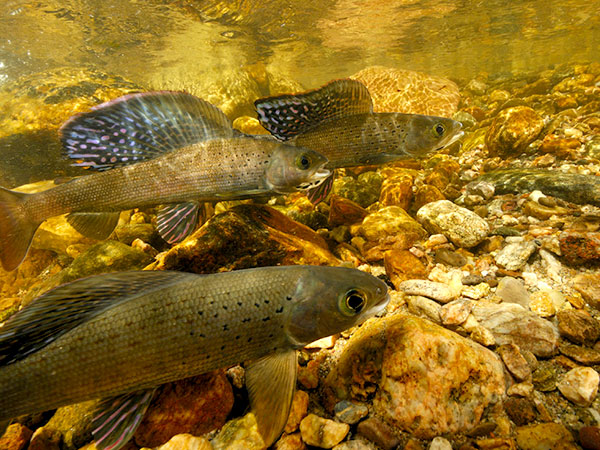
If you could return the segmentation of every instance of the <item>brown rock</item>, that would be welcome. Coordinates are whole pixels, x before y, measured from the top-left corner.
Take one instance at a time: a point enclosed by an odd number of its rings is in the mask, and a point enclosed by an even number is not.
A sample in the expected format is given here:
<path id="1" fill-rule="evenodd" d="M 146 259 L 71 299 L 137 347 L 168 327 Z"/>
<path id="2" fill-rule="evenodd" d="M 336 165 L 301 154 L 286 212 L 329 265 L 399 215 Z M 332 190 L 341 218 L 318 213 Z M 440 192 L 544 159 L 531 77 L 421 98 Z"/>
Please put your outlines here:
<path id="1" fill-rule="evenodd" d="M 535 410 L 535 406 L 532 401 L 526 398 L 510 397 L 504 402 L 504 406 L 509 417 L 517 426 L 522 426 L 531 423 L 536 419 L 537 415 Z"/>
<path id="2" fill-rule="evenodd" d="M 567 262 L 574 265 L 579 265 L 600 260 L 600 233 L 586 233 L 564 232 L 559 235 L 559 244 L 562 255 Z"/>
<path id="3" fill-rule="evenodd" d="M 485 142 L 491 156 L 504 156 L 518 154 L 522 152 L 529 144 L 535 140 L 542 130 L 544 125 L 543 119 L 534 110 L 529 107 L 523 106 L 517 106 L 502 110 L 496 117 L 487 131 L 485 138 Z"/>
<path id="4" fill-rule="evenodd" d="M 285 433 L 291 433 L 295 432 L 298 428 L 301 421 L 307 414 L 309 401 L 309 396 L 307 392 L 301 390 L 297 390 L 294 395 L 288 419 L 284 429 Z"/>
<path id="5" fill-rule="evenodd" d="M 562 159 L 568 159 L 574 157 L 574 150 L 578 148 L 582 145 L 579 139 L 569 138 L 562 138 L 550 133 L 549 135 L 545 136 L 538 150 L 540 152 L 553 154 Z"/>
<path id="6" fill-rule="evenodd" d="M 420 278 L 426 278 L 428 273 L 427 266 L 418 258 L 409 251 L 407 250 L 389 250 L 384 253 L 384 265 L 387 275 L 396 288 L 396 290 L 401 282 L 409 279 Z"/>
<path id="7" fill-rule="evenodd" d="M 600 352 L 593 349 L 570 344 L 566 344 L 564 345 L 560 345 L 559 348 L 560 353 L 584 365 L 591 365 L 600 364 Z"/>
<path id="8" fill-rule="evenodd" d="M 181 270 L 198 273 L 212 273 L 221 270 L 230 270 L 271 265 L 290 264 L 338 265 L 340 261 L 328 249 L 327 244 L 321 236 L 308 227 L 292 220 L 282 213 L 267 206 L 246 204 L 237 206 L 221 214 L 214 216 L 190 237 L 164 254 L 153 267 L 159 270 Z"/>
<path id="9" fill-rule="evenodd" d="M 525 380 L 531 376 L 531 370 L 526 360 L 520 352 L 519 347 L 514 344 L 505 344 L 498 347 L 497 351 L 506 365 L 511 374 L 520 381 Z"/>
<path id="10" fill-rule="evenodd" d="M 558 327 L 560 334 L 573 342 L 581 344 L 585 343 L 592 344 L 600 337 L 600 321 L 599 321 L 583 310 L 567 310 L 557 313 Z"/>
<path id="11" fill-rule="evenodd" d="M 578 291 L 587 303 L 595 309 L 600 311 L 600 275 L 592 273 L 583 273 L 576 275 L 572 281 L 573 288 Z"/>
<path id="12" fill-rule="evenodd" d="M 600 450 L 600 427 L 596 426 L 583 426 L 579 431 L 579 437 L 582 447 L 587 450 Z"/>
<path id="13" fill-rule="evenodd" d="M 351 225 L 355 223 L 360 222 L 369 214 L 368 211 L 353 201 L 335 194 L 332 194 L 330 198 L 329 221 L 329 225 L 333 228 L 342 225 Z"/>
<path id="14" fill-rule="evenodd" d="M 558 449 L 560 445 L 573 443 L 574 439 L 570 432 L 561 424 L 551 422 L 519 427 L 516 430 L 516 436 L 519 449 L 526 450 L 553 449 Z"/>
<path id="15" fill-rule="evenodd" d="M 297 433 L 289 434 L 283 434 L 280 439 L 276 442 L 275 446 L 275 450 L 304 450 L 307 448 L 306 444 L 302 440 L 301 433 Z"/>
<path id="16" fill-rule="evenodd" d="M 314 389 L 318 386 L 319 382 L 318 370 L 319 368 L 319 361 L 315 360 L 310 360 L 306 366 L 300 366 L 298 373 L 298 381 L 304 388 L 309 389 Z"/>
<path id="17" fill-rule="evenodd" d="M 357 428 L 357 432 L 376 444 L 384 450 L 391 450 L 396 448 L 400 442 L 399 438 L 395 435 L 393 429 L 380 420 L 374 417 L 371 417 L 359 423 Z"/>
<path id="18" fill-rule="evenodd" d="M 0 449 L 7 450 L 22 450 L 26 448 L 33 433 L 30 429 L 19 423 L 9 425 L 4 434 L 0 439 Z"/>
<path id="19" fill-rule="evenodd" d="M 166 442 L 174 435 L 185 433 L 200 435 L 223 426 L 233 405 L 233 391 L 224 371 L 221 370 L 163 385 L 155 396 L 148 410 L 134 436 L 135 441 L 139 446 L 155 447 Z"/>
<path id="20" fill-rule="evenodd" d="M 362 70 L 350 77 L 366 85 L 372 97 L 374 112 L 397 112 L 432 115 L 450 117 L 456 112 L 460 97 L 458 86 L 450 80 L 413 71 L 377 66 L 373 66 Z"/>

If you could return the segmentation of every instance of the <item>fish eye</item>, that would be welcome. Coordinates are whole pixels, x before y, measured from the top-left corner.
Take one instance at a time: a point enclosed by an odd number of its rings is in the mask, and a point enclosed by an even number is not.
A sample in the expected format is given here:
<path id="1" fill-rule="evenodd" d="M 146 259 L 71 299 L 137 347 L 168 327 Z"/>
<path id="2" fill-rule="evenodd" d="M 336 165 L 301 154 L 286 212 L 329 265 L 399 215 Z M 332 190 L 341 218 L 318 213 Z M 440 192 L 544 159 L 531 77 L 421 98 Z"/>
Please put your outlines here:
<path id="1" fill-rule="evenodd" d="M 310 157 L 306 154 L 302 154 L 297 157 L 296 161 L 296 165 L 299 169 L 303 170 L 307 170 L 311 165 L 311 161 Z"/>
<path id="2" fill-rule="evenodd" d="M 441 123 L 436 123 L 438 124 L 434 125 L 433 130 L 434 134 L 438 137 L 442 137 L 445 133 L 446 130 L 444 125 Z"/>
<path id="3" fill-rule="evenodd" d="M 360 313 L 364 307 L 366 302 L 364 294 L 358 290 L 352 289 L 347 292 L 343 295 L 341 300 L 340 309 L 344 315 L 353 316 Z"/>

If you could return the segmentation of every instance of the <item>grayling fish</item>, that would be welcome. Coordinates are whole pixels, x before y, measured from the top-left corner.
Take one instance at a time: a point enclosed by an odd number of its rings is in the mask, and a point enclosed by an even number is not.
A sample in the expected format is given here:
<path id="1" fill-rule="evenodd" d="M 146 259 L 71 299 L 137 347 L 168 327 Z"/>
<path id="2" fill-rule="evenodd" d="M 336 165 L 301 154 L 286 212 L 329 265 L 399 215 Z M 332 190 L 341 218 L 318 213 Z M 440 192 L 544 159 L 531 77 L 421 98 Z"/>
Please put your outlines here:
<path id="1" fill-rule="evenodd" d="M 98 449 L 119 448 L 131 437 L 151 400 L 153 391 L 160 384 L 230 366 L 248 360 L 254 360 L 246 368 L 246 381 L 250 402 L 266 444 L 270 445 L 280 434 L 286 422 L 296 382 L 297 349 L 315 340 L 351 328 L 384 309 L 388 301 L 387 286 L 380 280 L 356 269 L 314 266 L 284 266 L 259 268 L 207 275 L 156 271 L 124 272 L 94 276 L 63 285 L 41 296 L 13 316 L 0 331 L 0 421 L 95 398 L 105 398 L 100 413 L 94 421 L 94 435 Z"/>
<path id="2" fill-rule="evenodd" d="M 356 80 L 344 79 L 331 82 L 318 89 L 297 94 L 272 97 L 257 100 L 255 104 L 261 124 L 278 139 L 292 142 L 296 145 L 313 149 L 327 157 L 329 161 L 326 167 L 331 169 L 361 165 L 380 164 L 410 158 L 421 158 L 452 143 L 463 135 L 461 123 L 448 118 L 414 114 L 390 113 L 374 113 L 370 93 L 363 84 Z M 315 202 L 325 198 L 332 186 L 333 176 L 316 188 L 308 195 Z"/>
<path id="3" fill-rule="evenodd" d="M 97 106 L 90 112 L 75 116 L 64 124 L 61 129 L 63 143 L 69 156 L 78 162 L 74 164 L 106 172 L 78 178 L 38 194 L 25 194 L 0 188 L 0 258 L 5 269 L 12 270 L 20 264 L 26 254 L 36 229 L 47 218 L 67 213 L 69 222 L 79 231 L 88 236 L 100 239 L 106 238 L 115 227 L 120 211 L 150 205 L 165 205 L 158 212 L 158 231 L 167 242 L 178 242 L 193 231 L 197 219 L 199 202 L 237 199 L 306 189 L 324 180 L 331 172 L 322 168 L 327 160 L 315 151 L 281 143 L 275 140 L 248 136 L 234 130 L 229 120 L 219 109 L 200 99 L 184 93 L 157 92 L 129 95 Z"/>

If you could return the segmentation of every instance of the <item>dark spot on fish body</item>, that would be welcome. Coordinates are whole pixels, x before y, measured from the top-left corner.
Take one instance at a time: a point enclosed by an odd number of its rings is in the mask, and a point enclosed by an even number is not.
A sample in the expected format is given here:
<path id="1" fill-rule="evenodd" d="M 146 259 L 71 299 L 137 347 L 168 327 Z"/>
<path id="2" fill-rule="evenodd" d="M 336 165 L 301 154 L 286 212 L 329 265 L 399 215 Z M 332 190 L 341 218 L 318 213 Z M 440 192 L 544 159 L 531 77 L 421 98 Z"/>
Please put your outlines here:
<path id="1" fill-rule="evenodd" d="M 262 320 L 263 322 L 267 322 L 267 321 L 271 320 L 270 317 L 271 316 L 266 316 L 268 317 L 264 317 Z"/>
<path id="2" fill-rule="evenodd" d="M 203 315 L 203 311 L 198 311 L 198 315 L 201 316 Z"/>
<path id="3" fill-rule="evenodd" d="M 218 318 L 218 313 L 215 313 L 213 317 L 216 318 Z"/>
<path id="4" fill-rule="evenodd" d="M 236 335 L 235 338 L 237 340 L 238 340 L 242 337 L 240 335 Z"/>
<path id="5" fill-rule="evenodd" d="M 228 326 L 229 325 L 225 324 L 223 326 L 223 331 L 228 331 Z"/>
<path id="6" fill-rule="evenodd" d="M 252 340 L 252 337 L 249 337 L 247 341 L 249 344 Z"/>
<path id="7" fill-rule="evenodd" d="M 251 319 L 249 318 L 244 318 L 243 320 L 242 318 L 242 323 L 246 323 L 251 321 Z"/>
<path id="8" fill-rule="evenodd" d="M 273 332 L 272 334 L 271 332 L 268 337 L 271 338 L 275 337 L 274 336 Z"/>
<path id="9" fill-rule="evenodd" d="M 243 304 L 243 302 L 242 301 L 238 301 L 237 303 L 239 307 L 240 305 L 240 308 Z"/>
<path id="10" fill-rule="evenodd" d="M 224 305 L 222 306 L 224 310 L 227 310 L 227 308 L 228 310 L 227 305 Z"/>
<path id="11" fill-rule="evenodd" d="M 265 305 L 266 304 L 269 304 L 271 302 L 268 300 L 264 300 Z"/>
<path id="12" fill-rule="evenodd" d="M 220 347 L 220 350 L 224 350 L 226 347 L 227 346 L 223 345 Z"/>
<path id="13" fill-rule="evenodd" d="M 292 296 L 286 296 L 286 299 L 287 301 L 291 301 L 292 300 Z"/>
<path id="14" fill-rule="evenodd" d="M 278 314 L 282 313 L 284 309 L 282 305 L 281 307 L 280 307 L 274 311 L 277 313 Z"/>
<path id="15" fill-rule="evenodd" d="M 258 308 L 260 308 L 260 304 L 258 303 L 253 304 Z"/>

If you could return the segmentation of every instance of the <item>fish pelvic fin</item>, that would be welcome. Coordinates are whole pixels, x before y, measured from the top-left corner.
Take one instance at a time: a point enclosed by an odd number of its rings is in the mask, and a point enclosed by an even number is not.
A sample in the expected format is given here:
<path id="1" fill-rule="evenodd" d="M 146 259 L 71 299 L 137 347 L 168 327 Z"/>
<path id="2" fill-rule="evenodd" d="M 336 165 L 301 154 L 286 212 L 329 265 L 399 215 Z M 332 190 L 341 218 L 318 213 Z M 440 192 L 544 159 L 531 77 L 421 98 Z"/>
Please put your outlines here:
<path id="1" fill-rule="evenodd" d="M 373 112 L 372 100 L 368 88 L 358 81 L 349 79 L 342 79 L 333 81 L 317 89 L 291 95 L 284 95 L 265 98 L 255 101 L 255 105 L 261 125 L 274 136 L 281 140 L 290 140 L 296 135 L 304 133 L 322 122 L 358 114 Z"/>
<path id="2" fill-rule="evenodd" d="M 295 389 L 297 373 L 297 353 L 294 349 L 283 352 L 277 352 L 266 356 L 252 362 L 246 369 L 246 385 L 249 396 L 250 405 L 256 419 L 258 429 L 267 447 L 271 445 L 282 433 L 288 418 Z"/>
<path id="3" fill-rule="evenodd" d="M 200 98 L 183 92 L 157 91 L 127 95 L 95 106 L 91 111 L 73 116 L 61 126 L 60 133 L 62 144 L 67 156 L 75 161 L 72 165 L 100 171 L 153 159 L 168 152 L 206 140 L 233 137 L 235 133 L 229 120 L 221 110 Z"/>
<path id="4" fill-rule="evenodd" d="M 167 243 L 172 244 L 180 242 L 192 233 L 196 228 L 200 212 L 200 204 L 197 202 L 186 202 L 186 203 L 162 205 L 157 212 L 157 229 L 160 235 Z"/>
<path id="5" fill-rule="evenodd" d="M 103 212 L 99 213 L 93 212 L 87 212 L 85 213 L 72 213 L 67 216 L 67 222 L 80 233 L 83 235 L 94 239 L 101 240 L 108 238 L 115 228 L 119 220 L 120 212 Z"/>
<path id="6" fill-rule="evenodd" d="M 31 244 L 34 235 L 41 222 L 34 222 L 28 218 L 23 206 L 25 199 L 31 194 L 27 194 L 9 190 L 0 187 L 0 259 L 5 270 L 11 271 L 17 268 L 21 263 L 25 257 Z"/>
<path id="7" fill-rule="evenodd" d="M 140 424 L 148 408 L 157 388 L 147 389 L 114 397 L 103 400 L 98 407 L 96 414 L 92 421 L 92 434 L 95 441 L 95 445 L 98 450 L 118 450 L 124 446 L 132 437 Z"/>

